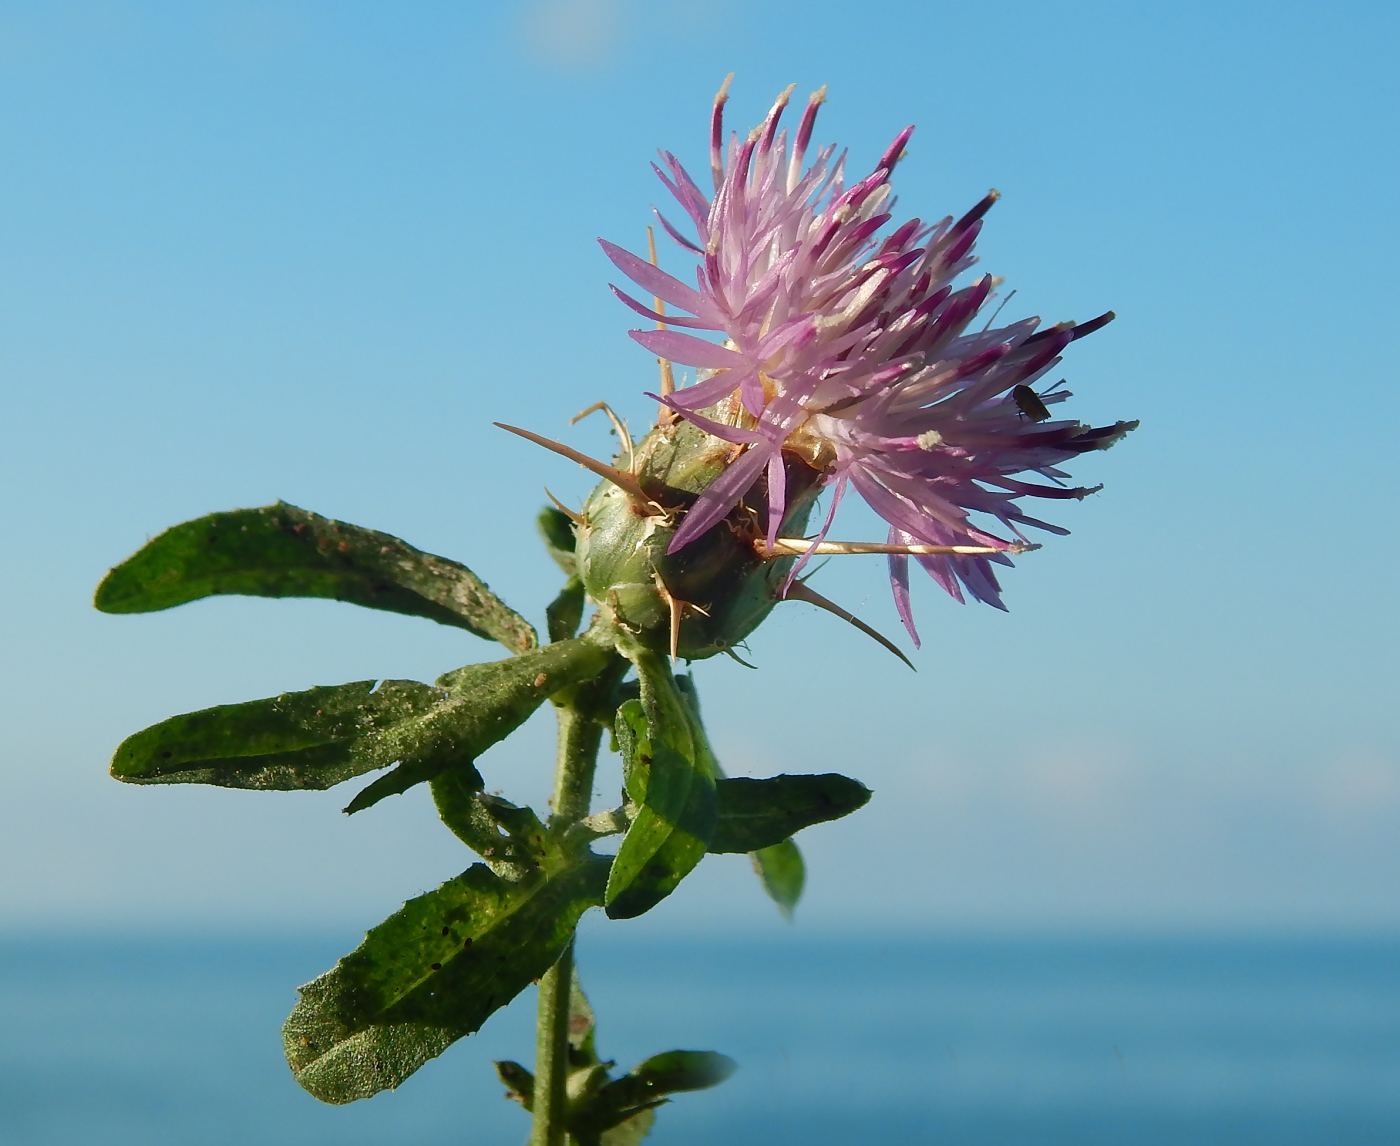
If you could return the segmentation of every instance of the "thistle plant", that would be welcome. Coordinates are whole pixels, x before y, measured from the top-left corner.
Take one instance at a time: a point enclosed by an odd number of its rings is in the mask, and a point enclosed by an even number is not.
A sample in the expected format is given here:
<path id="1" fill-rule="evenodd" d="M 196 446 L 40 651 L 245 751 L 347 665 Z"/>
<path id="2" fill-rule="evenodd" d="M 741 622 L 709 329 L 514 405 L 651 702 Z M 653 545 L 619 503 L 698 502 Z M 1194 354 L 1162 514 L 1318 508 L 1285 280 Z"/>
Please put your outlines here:
<path id="1" fill-rule="evenodd" d="M 748 853 L 765 890 L 790 915 L 804 888 L 797 832 L 858 810 L 871 794 L 859 781 L 836 774 L 727 778 L 709 743 L 693 679 L 678 664 L 735 651 L 780 602 L 803 600 L 839 614 L 903 657 L 896 645 L 817 592 L 802 574 L 814 554 L 885 553 L 897 611 L 917 647 L 908 583 L 911 556 L 949 595 L 1003 607 L 994 568 L 1035 547 L 1025 531 L 1066 532 L 1024 512 L 1023 500 L 1084 498 L 1059 467 L 1078 454 L 1111 446 L 1137 423 L 1094 428 L 1051 412 L 1071 396 L 1062 381 L 1045 384 L 1068 345 L 1114 317 L 1042 327 L 1037 319 L 976 327 L 1000 283 L 987 275 L 961 285 L 994 191 L 961 217 L 892 226 L 891 176 L 914 129 L 901 131 L 868 176 L 846 185 L 844 152 L 810 146 L 824 90 L 811 96 L 790 143 L 781 121 L 791 88 L 749 136 L 724 138 L 727 80 L 713 104 L 708 195 L 669 152 L 655 168 L 683 214 L 660 225 L 696 264 L 695 287 L 659 269 L 650 230 L 648 259 L 603 240 L 604 252 L 645 298 L 614 292 L 652 324 L 631 336 L 661 361 L 657 422 L 638 442 L 605 404 L 622 448 L 610 461 L 591 458 L 529 429 L 503 427 L 587 467 L 602 479 L 578 511 L 556 501 L 538 516 L 539 533 L 566 580 L 547 610 L 547 640 L 464 566 L 383 534 L 284 504 L 215 514 L 168 529 L 105 577 L 96 606 L 109 613 L 151 612 L 217 594 L 329 598 L 451 625 L 505 646 L 507 657 L 451 670 L 432 682 L 359 680 L 176 716 L 130 737 L 116 750 L 111 774 L 130 784 L 189 783 L 271 790 L 323 789 L 378 772 L 345 806 L 352 815 L 418 785 L 427 785 L 442 823 L 482 860 L 373 927 L 359 947 L 305 987 L 282 1032 L 294 1078 L 320 1101 L 345 1104 L 394 1087 L 538 981 L 538 1028 L 533 1071 L 514 1061 L 495 1064 L 512 1097 L 533 1114 L 533 1146 L 623 1146 L 641 1141 L 668 1096 L 720 1083 L 735 1065 L 715 1051 L 670 1050 L 620 1074 L 596 1052 L 593 1014 L 574 968 L 574 930 L 587 909 L 629 919 L 658 906 L 708 853 Z M 476 760 L 548 700 L 559 722 L 553 797 L 545 815 L 489 792 Z M 831 541 L 838 506 L 851 488 L 889 524 L 884 541 Z M 612 809 L 590 807 L 603 736 L 622 757 L 623 789 Z M 605 836 L 622 837 L 614 857 L 593 848 Z"/>

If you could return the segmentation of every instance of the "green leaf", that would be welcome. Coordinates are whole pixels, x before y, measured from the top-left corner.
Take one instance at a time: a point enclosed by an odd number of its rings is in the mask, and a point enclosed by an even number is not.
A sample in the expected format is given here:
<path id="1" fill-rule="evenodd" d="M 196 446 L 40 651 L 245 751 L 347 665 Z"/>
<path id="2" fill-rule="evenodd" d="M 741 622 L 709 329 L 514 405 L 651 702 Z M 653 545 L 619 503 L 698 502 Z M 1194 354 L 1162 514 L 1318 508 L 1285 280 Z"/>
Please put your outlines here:
<path id="1" fill-rule="evenodd" d="M 667 1102 L 667 1095 L 709 1088 L 726 1080 L 738 1066 L 733 1060 L 717 1052 L 676 1050 L 653 1056 L 624 1076 L 610 1082 L 570 1109 L 569 1132 L 583 1145 L 609 1141 L 603 1133 Z M 648 1123 L 635 1127 L 642 1133 L 632 1141 L 639 1141 L 650 1127 Z"/>
<path id="2" fill-rule="evenodd" d="M 837 774 L 807 775 L 784 775 L 765 779 L 725 778 L 717 762 L 710 758 L 710 767 L 716 778 L 718 816 L 708 848 L 711 853 L 746 853 L 777 845 L 805 827 L 846 816 L 868 802 L 871 793 L 862 783 Z M 637 806 L 644 801 L 652 752 L 644 712 L 639 701 L 627 701 L 618 709 L 613 724 L 616 747 L 622 753 L 625 796 Z"/>
<path id="3" fill-rule="evenodd" d="M 110 773 L 119 780 L 135 783 L 200 783 L 226 787 L 277 790 L 323 789 L 374 769 L 388 766 L 401 757 L 402 745 L 396 731 L 442 706 L 447 693 L 416 681 L 368 681 L 283 694 L 275 698 L 222 706 L 173 717 L 129 737 L 116 749 Z"/>
<path id="4" fill-rule="evenodd" d="M 801 897 L 805 884 L 805 864 L 797 845 L 789 838 L 749 851 L 752 864 L 766 893 L 775 901 L 785 919 L 791 921 L 794 909 Z M 836 815 L 843 815 L 866 803 L 870 792 L 854 781 L 830 774 L 823 777 L 778 777 L 780 781 L 805 780 L 809 783 L 830 778 L 845 783 L 835 786 L 836 803 L 857 801 Z M 700 723 L 699 702 L 692 677 L 687 675 L 678 679 L 678 684 L 698 727 Z M 723 769 L 712 757 L 710 762 L 711 772 L 725 784 Z M 741 839 L 724 839 L 717 825 L 716 832 L 721 845 L 741 843 Z M 743 788 L 729 790 L 738 803 L 746 794 Z M 820 807 L 820 801 L 805 803 L 808 812 Z M 798 807 L 804 806 L 803 798 L 797 797 Z M 809 789 L 805 794 L 810 797 L 814 793 Z M 750 820 L 747 826 L 753 826 L 754 821 Z"/>
<path id="5" fill-rule="evenodd" d="M 795 907 L 801 897 L 805 883 L 805 865 L 797 845 L 790 839 L 778 844 L 755 851 L 751 855 L 753 865 L 765 890 L 778 906 L 784 917 L 790 921 Z"/>
<path id="6" fill-rule="evenodd" d="M 496 857 L 498 847 L 504 846 L 509 837 L 491 811 L 486 799 L 482 799 L 480 787 L 463 780 L 456 770 L 451 770 L 431 779 L 431 789 L 435 805 L 442 821 L 462 842 L 489 861 Z"/>
<path id="7" fill-rule="evenodd" d="M 438 679 L 435 687 L 411 681 L 362 682 L 295 693 L 173 717 L 128 738 L 115 753 L 111 773 L 120 780 L 139 783 L 206 783 L 220 786 L 284 790 L 328 787 L 352 777 L 399 762 L 399 769 L 378 780 L 356 798 L 348 810 L 360 810 L 384 796 L 453 768 L 474 788 L 482 784 L 471 761 L 520 725 L 549 694 L 595 675 L 608 663 L 609 653 L 588 640 L 578 639 L 533 650 L 520 656 L 459 669 Z"/>
<path id="8" fill-rule="evenodd" d="M 631 1078 L 631 1084 L 644 1089 L 646 1098 L 714 1087 L 728 1079 L 738 1067 L 734 1060 L 718 1052 L 675 1050 L 654 1056 L 646 1060 L 615 1085 L 621 1085 Z"/>
<path id="9" fill-rule="evenodd" d="M 212 595 L 233 594 L 272 597 L 319 597 L 430 619 L 500 642 L 515 653 L 539 644 L 532 626 L 497 598 L 472 572 L 457 562 L 423 552 L 390 535 L 329 519 L 280 501 L 272 506 L 213 514 L 170 528 L 105 576 L 96 593 L 95 606 L 106 613 L 140 613 L 165 609 Z"/>
<path id="10" fill-rule="evenodd" d="M 566 852 L 535 819 L 532 836 L 537 867 L 518 879 L 505 879 L 479 864 L 458 877 L 413 901 L 367 934 L 365 942 L 328 972 L 300 989 L 302 998 L 283 1027 L 285 1051 L 297 1081 L 316 1098 L 329 1103 L 347 1103 L 395 1087 L 457 1039 L 474 1032 L 492 1014 L 540 976 L 559 958 L 584 909 L 601 904 L 609 861 L 589 852 Z"/>
<path id="11" fill-rule="evenodd" d="M 510 659 L 466 666 L 443 675 L 435 684 L 447 691 L 449 699 L 422 720 L 422 740 L 433 743 L 433 749 L 404 759 L 394 773 L 378 779 L 358 794 L 345 809 L 348 814 L 363 810 L 389 795 L 400 793 L 447 770 L 456 760 L 472 760 L 520 726 L 549 695 L 597 675 L 607 666 L 610 653 L 587 639 L 557 642 Z"/>
<path id="12" fill-rule="evenodd" d="M 859 782 L 838 774 L 782 775 L 766 779 L 731 778 L 717 781 L 719 816 L 708 848 L 711 853 L 748 853 L 778 845 L 801 829 L 847 815 L 867 803 L 872 793 Z"/>
<path id="13" fill-rule="evenodd" d="M 596 1016 L 582 988 L 578 971 L 575 965 L 571 983 L 568 1041 L 570 1048 L 570 1065 L 575 1068 L 597 1066 L 601 1061 L 596 1051 Z"/>
<path id="14" fill-rule="evenodd" d="M 497 1074 L 501 1081 L 508 1089 L 507 1098 L 516 1101 L 527 1111 L 533 1111 L 534 1083 L 534 1074 L 521 1064 L 510 1060 L 499 1060 L 494 1063 Z"/>
<path id="15" fill-rule="evenodd" d="M 553 506 L 546 506 L 538 515 L 536 521 L 539 532 L 550 555 L 565 573 L 571 576 L 577 575 L 577 565 L 575 557 L 576 538 L 571 520 L 563 511 Z"/>
<path id="16" fill-rule="evenodd" d="M 577 632 L 584 611 L 585 599 L 583 582 L 578 576 L 572 576 L 555 599 L 546 609 L 547 629 L 551 641 L 559 641 L 573 637 Z"/>
<path id="17" fill-rule="evenodd" d="M 645 794 L 617 853 L 607 887 L 606 912 L 611 918 L 631 918 L 644 913 L 669 894 L 703 857 L 716 820 L 717 801 L 707 748 L 696 740 L 701 735 L 664 659 L 641 650 L 633 656 L 641 683 L 641 703 L 646 720 L 646 742 L 634 741 L 634 757 L 629 766 L 629 775 L 645 775 Z"/>
<path id="18" fill-rule="evenodd" d="M 616 1126 L 602 1133 L 598 1140 L 599 1146 L 638 1146 L 649 1134 L 654 1124 L 656 1116 L 655 1110 L 648 1107 Z"/>
<path id="19" fill-rule="evenodd" d="M 488 867 L 503 878 L 518 881 L 531 875 L 538 866 L 538 821 L 531 809 L 518 806 L 502 798 L 480 791 L 455 769 L 432 779 L 431 786 L 436 806 L 443 821 L 460 839 L 485 859 Z"/>
<path id="20" fill-rule="evenodd" d="M 629 699 L 618 708 L 613 725 L 616 750 L 621 754 L 625 797 L 637 806 L 644 802 L 652 754 L 650 738 L 647 728 L 647 718 L 640 699 Z"/>
<path id="21" fill-rule="evenodd" d="M 736 1067 L 732 1060 L 713 1052 L 674 1051 L 651 1057 L 621 1079 L 611 1080 L 608 1073 L 614 1062 L 600 1062 L 595 1046 L 596 1020 L 575 968 L 571 986 L 567 1131 L 576 1146 L 635 1146 L 647 1136 L 654 1121 L 654 1108 L 667 1102 L 667 1094 L 713 1086 L 727 1078 Z M 497 1064 L 501 1077 L 514 1092 L 509 1096 L 526 1105 L 525 1094 L 532 1102 L 534 1079 L 516 1063 Z"/>

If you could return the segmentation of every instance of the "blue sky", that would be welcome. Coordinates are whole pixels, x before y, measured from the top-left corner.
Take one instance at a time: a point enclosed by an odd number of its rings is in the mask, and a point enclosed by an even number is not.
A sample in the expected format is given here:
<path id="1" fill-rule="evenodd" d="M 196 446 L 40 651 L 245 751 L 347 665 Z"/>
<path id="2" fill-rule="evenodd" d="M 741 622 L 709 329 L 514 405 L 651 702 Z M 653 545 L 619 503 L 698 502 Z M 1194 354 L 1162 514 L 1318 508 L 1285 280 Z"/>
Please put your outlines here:
<path id="1" fill-rule="evenodd" d="M 542 0 L 513 4 L 0 2 L 0 511 L 5 520 L 0 925 L 358 927 L 466 865 L 419 791 L 346 821 L 342 793 L 281 795 L 120 786 L 104 776 L 111 749 L 128 733 L 178 711 L 368 677 L 426 678 L 495 652 L 459 632 L 328 602 L 209 601 L 151 617 L 100 617 L 88 603 L 101 574 L 167 525 L 215 510 L 287 500 L 465 561 L 531 617 L 540 617 L 556 577 L 531 532 L 543 485 L 579 501 L 586 475 L 490 428 L 499 419 L 606 451 L 604 426 L 566 419 L 601 397 L 642 426 L 654 365 L 632 342 L 595 235 L 638 247 L 661 189 L 646 166 L 658 146 L 701 164 L 710 96 L 732 69 L 731 123 L 754 123 L 782 86 L 831 87 L 817 138 L 848 145 L 860 170 L 909 122 L 919 127 L 895 181 L 903 212 L 936 219 L 1001 190 L 980 244 L 983 266 L 1019 291 L 1003 317 L 1087 318 L 1112 306 L 1120 320 L 1074 348 L 1064 367 L 1082 419 L 1142 418 L 1129 441 L 1075 469 L 1105 491 L 1055 518 L 1072 529 L 1006 577 L 1009 614 L 951 603 L 927 582 L 915 590 L 925 645 L 913 674 L 863 638 L 803 605 L 786 606 L 751 640 L 757 675 L 726 661 L 696 667 L 715 741 L 733 773 L 843 770 L 877 789 L 867 811 L 807 836 L 812 885 L 805 927 L 1397 929 L 1400 916 L 1400 753 L 1395 730 L 1394 465 L 1397 139 L 1396 9 L 1382 4 L 883 4 Z M 778 927 L 741 862 L 713 861 L 638 929 Z M 490 784 L 539 802 L 548 785 L 549 726 L 539 721 L 481 762 Z M 898 629 L 878 558 L 829 564 L 817 585 L 886 631 Z M 873 523 L 854 508 L 840 534 L 873 537 Z"/>

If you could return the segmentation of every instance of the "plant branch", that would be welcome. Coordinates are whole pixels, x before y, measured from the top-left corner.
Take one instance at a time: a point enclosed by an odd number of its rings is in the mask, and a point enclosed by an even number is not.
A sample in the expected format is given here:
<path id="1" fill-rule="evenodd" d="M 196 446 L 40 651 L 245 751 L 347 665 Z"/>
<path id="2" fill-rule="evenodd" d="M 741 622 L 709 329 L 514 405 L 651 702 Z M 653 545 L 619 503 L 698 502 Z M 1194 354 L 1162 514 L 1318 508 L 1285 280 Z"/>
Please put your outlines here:
<path id="1" fill-rule="evenodd" d="M 572 938 L 560 958 L 540 980 L 537 1017 L 537 1035 L 532 1132 L 528 1146 L 564 1146 L 567 1140 L 565 1126 L 567 1105 L 568 1033 L 571 987 L 574 963 L 574 942 Z"/>
<path id="2" fill-rule="evenodd" d="M 629 666 L 623 658 L 614 656 L 607 667 L 592 681 L 585 682 L 557 696 L 558 741 L 550 831 L 563 832 L 589 815 L 596 764 L 604 727 L 599 718 L 604 717 L 614 691 Z M 530 1146 L 566 1146 L 566 1128 L 570 1001 L 574 961 L 574 943 L 572 939 L 557 962 L 541 979 L 539 986 L 533 1120 Z"/>

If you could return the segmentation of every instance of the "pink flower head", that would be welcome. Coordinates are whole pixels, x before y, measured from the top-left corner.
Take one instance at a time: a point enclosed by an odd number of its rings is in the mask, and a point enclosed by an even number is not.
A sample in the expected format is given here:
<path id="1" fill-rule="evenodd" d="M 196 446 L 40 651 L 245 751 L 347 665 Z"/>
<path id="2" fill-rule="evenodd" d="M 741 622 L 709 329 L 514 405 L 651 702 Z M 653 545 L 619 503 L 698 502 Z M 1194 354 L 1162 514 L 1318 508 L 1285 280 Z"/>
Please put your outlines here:
<path id="1" fill-rule="evenodd" d="M 703 194 L 674 155 L 662 151 L 656 170 L 696 230 L 695 242 L 657 213 L 669 235 L 700 258 L 694 289 L 614 244 L 599 240 L 610 259 L 639 287 L 687 315 L 662 314 L 613 287 L 631 309 L 670 326 L 723 333 L 723 345 L 676 329 L 633 330 L 631 337 L 664 359 L 697 368 L 697 381 L 662 400 L 684 418 L 745 450 L 697 500 L 676 531 L 670 551 L 681 549 L 720 522 L 767 471 L 769 545 L 776 537 L 786 503 L 783 452 L 795 453 L 820 472 L 834 494 L 820 540 L 849 484 L 889 523 L 891 544 L 968 545 L 1013 549 L 1025 541 L 1022 526 L 1067 532 L 1023 513 L 1020 498 L 1081 498 L 1093 490 L 1066 486 L 1059 465 L 1078 453 L 1109 447 L 1137 424 L 1122 422 L 1101 429 L 1050 417 L 1049 408 L 1071 396 L 1058 383 L 1038 393 L 1030 387 L 1057 366 L 1065 346 L 1114 317 L 1041 329 L 1038 318 L 967 332 L 993 291 L 990 275 L 955 290 L 953 281 L 976 262 L 972 252 L 984 216 L 999 196 L 993 191 L 964 216 L 927 225 L 914 218 L 888 231 L 894 201 L 889 181 L 914 128 L 901 131 L 868 176 L 846 187 L 844 154 L 825 146 L 807 164 L 810 139 L 825 89 L 812 95 L 791 144 L 778 125 L 792 89 L 787 89 L 748 138 L 723 140 L 724 88 L 714 102 L 711 137 L 712 197 Z M 991 563 L 1011 564 L 999 553 L 985 556 L 921 555 L 916 559 L 948 593 L 1003 607 Z M 900 616 L 917 643 L 909 605 L 907 555 L 890 557 L 890 575 Z"/>

